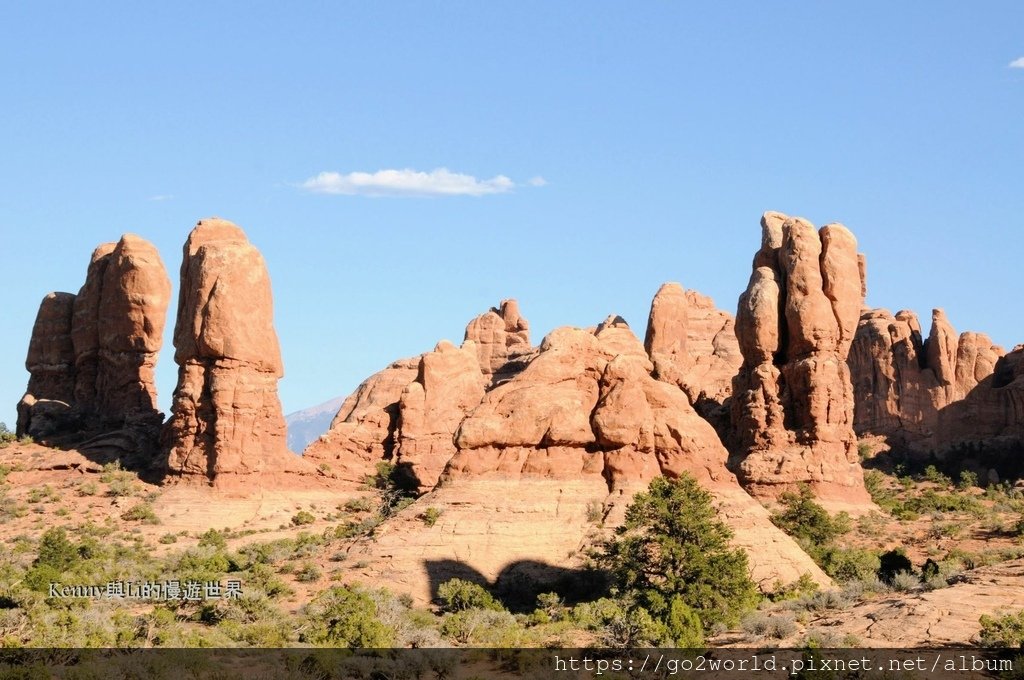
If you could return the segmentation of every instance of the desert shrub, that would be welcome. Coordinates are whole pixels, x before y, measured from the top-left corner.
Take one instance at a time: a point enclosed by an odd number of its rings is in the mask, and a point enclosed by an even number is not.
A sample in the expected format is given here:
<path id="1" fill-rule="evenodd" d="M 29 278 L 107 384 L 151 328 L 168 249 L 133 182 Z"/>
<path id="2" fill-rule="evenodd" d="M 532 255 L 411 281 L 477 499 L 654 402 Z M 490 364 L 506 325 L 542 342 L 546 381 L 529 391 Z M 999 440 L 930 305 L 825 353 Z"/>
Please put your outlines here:
<path id="1" fill-rule="evenodd" d="M 5 423 L 0 422 L 0 448 L 5 448 L 17 440 L 15 433 L 10 431 Z"/>
<path id="2" fill-rule="evenodd" d="M 161 544 L 173 544 L 177 542 L 178 538 L 177 534 L 168 533 L 161 536 L 157 541 Z"/>
<path id="3" fill-rule="evenodd" d="M 127 521 L 140 521 L 147 524 L 159 524 L 160 522 L 151 505 L 147 503 L 140 503 L 121 514 L 121 518 Z"/>
<path id="4" fill-rule="evenodd" d="M 876 573 L 880 565 L 879 556 L 873 551 L 862 548 L 840 548 L 830 546 L 824 549 L 815 550 L 815 558 L 830 577 L 842 582 L 855 581 L 872 576 Z"/>
<path id="5" fill-rule="evenodd" d="M 857 446 L 859 459 L 862 461 L 866 460 L 871 457 L 872 452 L 872 448 L 871 444 L 867 442 L 860 441 Z"/>
<path id="6" fill-rule="evenodd" d="M 311 513 L 307 511 L 301 511 L 292 517 L 291 522 L 293 526 L 301 526 L 311 524 L 316 521 L 316 517 Z"/>
<path id="7" fill-rule="evenodd" d="M 494 648 L 523 647 L 525 632 L 512 614 L 503 610 L 473 608 L 456 612 L 445 617 L 441 625 L 441 634 L 459 643 L 485 646 Z"/>
<path id="8" fill-rule="evenodd" d="M 300 634 L 300 641 L 314 644 L 358 648 L 376 648 L 389 647 L 394 641 L 394 632 L 378 619 L 376 605 L 368 593 L 357 587 L 337 586 L 326 591 L 308 604 L 305 611 L 306 623 Z"/>
<path id="9" fill-rule="evenodd" d="M 773 602 L 777 602 L 794 599 L 808 597 L 812 595 L 819 589 L 819 585 L 813 579 L 810 574 L 805 572 L 799 579 L 788 584 L 782 584 L 781 580 L 776 581 L 771 591 L 767 595 L 769 600 Z"/>
<path id="10" fill-rule="evenodd" d="M 887 551 L 879 556 L 879 567 L 877 573 L 880 580 L 891 585 L 895 576 L 900 573 L 913 573 L 913 565 L 902 548 L 897 548 Z"/>
<path id="11" fill-rule="evenodd" d="M 299 570 L 295 574 L 296 580 L 302 582 L 314 582 L 319 580 L 322 576 L 322 572 L 314 562 L 305 562 Z"/>
<path id="12" fill-rule="evenodd" d="M 893 590 L 899 592 L 911 592 L 922 588 L 921 579 L 912 573 L 907 571 L 899 571 L 892 576 L 890 583 Z"/>
<path id="13" fill-rule="evenodd" d="M 974 471 L 964 470 L 960 472 L 957 484 L 957 488 L 961 490 L 969 490 L 979 486 L 979 480 L 978 476 Z"/>
<path id="14" fill-rule="evenodd" d="M 368 512 L 373 510 L 373 504 L 370 498 L 366 497 L 359 497 L 348 501 L 344 504 L 343 509 L 349 512 Z"/>
<path id="15" fill-rule="evenodd" d="M 586 521 L 592 524 L 600 524 L 604 517 L 604 507 L 602 503 L 598 501 L 590 501 L 586 507 Z"/>
<path id="16" fill-rule="evenodd" d="M 979 634 L 979 639 L 982 646 L 987 647 L 1010 648 L 1019 648 L 1024 647 L 1024 609 L 1015 613 L 1007 613 L 1000 616 L 982 615 L 979 620 L 981 627 Z"/>
<path id="17" fill-rule="evenodd" d="M 455 578 L 441 584 L 438 589 L 438 596 L 442 602 L 444 611 L 457 612 L 472 609 L 504 610 L 501 604 L 486 590 L 478 584 L 461 579 Z"/>
<path id="18" fill-rule="evenodd" d="M 429 527 L 434 526 L 442 514 L 438 508 L 433 507 L 429 507 L 422 513 L 422 521 Z"/>
<path id="19" fill-rule="evenodd" d="M 936 484 L 943 487 L 952 487 L 953 483 L 951 478 L 938 470 L 935 465 L 928 465 L 925 469 L 923 475 L 925 480 Z"/>
<path id="20" fill-rule="evenodd" d="M 827 545 L 849 530 L 849 521 L 848 516 L 844 519 L 830 517 L 826 510 L 815 501 L 813 493 L 809 486 L 802 485 L 797 493 L 788 492 L 781 495 L 779 499 L 783 509 L 771 517 L 772 521 L 783 530 L 798 540 L 813 545 Z"/>
<path id="21" fill-rule="evenodd" d="M 99 490 L 95 481 L 87 481 L 78 486 L 77 494 L 81 496 L 93 496 L 97 494 Z"/>
<path id="22" fill-rule="evenodd" d="M 676 600 L 695 611 L 705 629 L 716 622 L 735 622 L 760 599 L 756 587 L 749 577 L 747 555 L 743 550 L 730 548 L 731 531 L 716 515 L 709 493 L 700 486 L 692 476 L 685 474 L 676 479 L 654 478 L 647 492 L 637 494 L 627 510 L 624 524 L 616 530 L 616 536 L 605 544 L 598 561 L 607 568 L 620 592 L 661 622 L 667 621 Z"/>
<path id="23" fill-rule="evenodd" d="M 211 548 L 215 550 L 224 550 L 227 546 L 227 541 L 225 535 L 221 532 L 213 528 L 211 528 L 199 536 L 198 546 L 202 548 Z"/>
<path id="24" fill-rule="evenodd" d="M 80 560 L 80 555 L 77 546 L 68 539 L 66 532 L 63 528 L 53 528 L 46 531 L 41 537 L 37 557 L 33 564 L 52 567 L 60 572 L 68 570 Z"/>

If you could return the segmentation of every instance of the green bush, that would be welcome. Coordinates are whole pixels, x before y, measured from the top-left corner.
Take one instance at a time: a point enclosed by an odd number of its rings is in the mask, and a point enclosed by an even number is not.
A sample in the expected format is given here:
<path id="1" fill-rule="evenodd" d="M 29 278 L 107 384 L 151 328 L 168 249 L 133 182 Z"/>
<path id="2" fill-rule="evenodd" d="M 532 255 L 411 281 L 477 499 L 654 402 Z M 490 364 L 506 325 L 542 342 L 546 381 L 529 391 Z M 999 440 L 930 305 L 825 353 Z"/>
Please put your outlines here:
<path id="1" fill-rule="evenodd" d="M 301 526 L 311 524 L 316 521 L 316 517 L 311 513 L 307 511 L 301 511 L 292 517 L 291 522 L 293 526 Z"/>
<path id="2" fill-rule="evenodd" d="M 159 524 L 160 520 L 156 515 L 151 505 L 147 503 L 140 503 L 121 514 L 121 518 L 127 521 L 140 521 L 147 524 Z"/>
<path id="3" fill-rule="evenodd" d="M 5 423 L 0 422 L 0 448 L 5 448 L 9 445 L 17 440 L 15 433 L 10 431 Z"/>
<path id="4" fill-rule="evenodd" d="M 902 548 L 898 548 L 887 551 L 879 556 L 879 567 L 877 573 L 879 579 L 888 584 L 892 584 L 896 576 L 901 573 L 913 573 L 913 565 Z"/>
<path id="5" fill-rule="evenodd" d="M 78 548 L 69 540 L 64 528 L 51 528 L 44 533 L 41 538 L 37 558 L 32 564 L 51 567 L 59 572 L 64 572 L 77 563 L 80 559 Z"/>
<path id="6" fill-rule="evenodd" d="M 379 648 L 392 646 L 395 632 L 379 620 L 375 603 L 369 594 L 357 587 L 338 586 L 324 592 L 309 604 L 306 609 L 307 622 L 300 636 L 301 641 L 313 644 L 358 648 Z"/>
<path id="7" fill-rule="evenodd" d="M 1009 613 L 996 617 L 986 615 L 980 616 L 981 629 L 979 635 L 981 645 L 985 647 L 1014 648 L 1024 647 L 1024 609 L 1016 613 Z"/>
<path id="8" fill-rule="evenodd" d="M 815 501 L 813 492 L 809 486 L 802 485 L 797 493 L 789 492 L 784 493 L 778 498 L 783 510 L 772 516 L 772 521 L 787 533 L 800 541 L 817 546 L 830 544 L 843 534 L 849 531 L 849 521 L 830 517 L 826 510 Z"/>
<path id="9" fill-rule="evenodd" d="M 456 578 L 441 584 L 438 589 L 438 596 L 442 602 L 444 611 L 456 612 L 474 609 L 503 610 L 502 605 L 486 590 L 481 586 L 475 583 Z"/>
<path id="10" fill-rule="evenodd" d="M 733 623 L 759 600 L 758 590 L 749 576 L 747 555 L 743 550 L 730 548 L 731 530 L 717 518 L 710 493 L 703 489 L 692 476 L 685 474 L 676 479 L 654 478 L 647 492 L 637 494 L 626 512 L 624 524 L 616 530 L 616 536 L 606 543 L 598 561 L 607 568 L 620 592 L 663 623 L 671 616 L 676 597 L 696 613 L 705 629 L 716 623 Z"/>
<path id="11" fill-rule="evenodd" d="M 321 570 L 313 562 L 305 562 L 302 566 L 295 574 L 296 580 L 300 582 L 313 582 L 317 581 L 321 578 L 322 574 Z"/>
<path id="12" fill-rule="evenodd" d="M 216 550 L 224 550 L 227 546 L 227 540 L 223 533 L 215 529 L 211 528 L 205 532 L 199 537 L 198 546 L 212 548 Z"/>
<path id="13" fill-rule="evenodd" d="M 422 515 L 423 522 L 429 527 L 434 526 L 440 517 L 442 513 L 438 508 L 432 507 L 428 507 Z"/>

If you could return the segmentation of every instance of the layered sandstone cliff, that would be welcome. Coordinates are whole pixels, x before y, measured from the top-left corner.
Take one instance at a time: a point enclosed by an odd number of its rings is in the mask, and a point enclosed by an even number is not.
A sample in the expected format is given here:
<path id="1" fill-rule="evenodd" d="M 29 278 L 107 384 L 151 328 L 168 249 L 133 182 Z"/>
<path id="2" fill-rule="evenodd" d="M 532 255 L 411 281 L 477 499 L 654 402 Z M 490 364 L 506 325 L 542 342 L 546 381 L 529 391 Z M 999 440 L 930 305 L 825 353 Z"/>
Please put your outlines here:
<path id="1" fill-rule="evenodd" d="M 287 450 L 285 426 L 276 385 L 284 373 L 273 318 L 271 284 L 264 260 L 239 227 L 227 221 L 215 218 L 200 221 L 190 234 L 184 246 L 178 309 L 174 338 L 179 373 L 170 418 L 162 433 L 169 474 L 223 484 L 240 475 L 304 470 L 307 466 Z"/>
<path id="2" fill-rule="evenodd" d="M 817 231 L 808 221 L 768 211 L 762 218 L 762 247 L 755 256 L 751 278 L 746 291 L 740 297 L 736 321 L 736 332 L 744 362 L 733 384 L 732 412 L 734 467 L 745 489 L 758 496 L 771 498 L 800 484 L 810 484 L 820 499 L 833 506 L 869 507 L 858 458 L 853 423 L 853 393 L 847 358 L 854 339 L 864 295 L 863 258 L 858 255 L 856 239 L 843 225 L 830 224 Z"/>

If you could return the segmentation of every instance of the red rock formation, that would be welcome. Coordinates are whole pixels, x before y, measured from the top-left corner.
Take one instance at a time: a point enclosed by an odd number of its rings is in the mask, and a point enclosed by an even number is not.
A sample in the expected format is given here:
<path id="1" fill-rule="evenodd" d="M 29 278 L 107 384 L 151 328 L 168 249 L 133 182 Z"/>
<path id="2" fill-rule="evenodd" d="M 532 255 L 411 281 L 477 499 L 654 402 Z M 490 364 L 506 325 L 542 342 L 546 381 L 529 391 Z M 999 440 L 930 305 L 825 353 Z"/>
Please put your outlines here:
<path id="1" fill-rule="evenodd" d="M 834 506 L 864 507 L 870 505 L 857 455 L 853 421 L 853 394 L 846 359 L 855 335 L 864 288 L 855 237 L 844 227 L 835 223 L 817 231 L 805 220 L 768 212 L 762 219 L 762 246 L 754 260 L 754 270 L 745 293 L 740 298 L 735 326 L 744 363 L 734 382 L 732 412 L 736 438 L 734 464 L 741 482 L 750 493 L 769 498 L 802 483 L 810 484 L 822 500 Z"/>
<path id="2" fill-rule="evenodd" d="M 362 485 L 368 476 L 375 474 L 378 462 L 393 459 L 399 418 L 399 403 L 403 390 L 416 379 L 421 356 L 397 361 L 364 381 L 343 403 L 328 432 L 309 445 L 303 453 L 303 458 L 321 466 L 329 474 L 355 487 Z"/>
<path id="3" fill-rule="evenodd" d="M 74 368 L 74 351 L 71 338 L 73 310 L 75 295 L 67 293 L 50 293 L 43 300 L 38 311 L 32 333 L 25 365 L 30 374 L 26 393 L 18 405 L 18 419 L 16 429 L 18 436 L 29 434 L 38 437 L 52 433 L 56 426 L 50 414 L 63 413 L 73 404 L 75 377 Z"/>
<path id="4" fill-rule="evenodd" d="M 532 350 L 529 338 L 529 323 L 520 314 L 518 304 L 514 299 L 502 300 L 500 305 L 472 320 L 467 326 L 464 340 L 474 342 L 481 369 L 495 383 L 505 380 L 522 368 Z"/>
<path id="5" fill-rule="evenodd" d="M 48 297 L 40 313 L 29 354 L 29 370 L 34 375 L 19 411 L 24 431 L 34 434 L 94 435 L 126 426 L 147 428 L 158 426 L 163 417 L 157 410 L 154 370 L 161 344 L 171 286 L 155 246 L 129 233 L 118 242 L 100 246 L 93 254 L 84 285 L 78 296 L 63 294 Z M 30 424 L 45 407 L 47 425 L 41 428 Z M 44 406 L 40 400 L 62 402 L 59 410 L 52 404 Z M 59 421 L 53 416 L 59 411 L 64 412 Z"/>
<path id="6" fill-rule="evenodd" d="M 546 336 L 536 357 L 514 379 L 487 392 L 481 404 L 463 421 L 456 437 L 457 450 L 431 499 L 456 498 L 466 489 L 501 480 L 507 487 L 506 497 L 523 503 L 519 512 L 530 512 L 532 497 L 550 484 L 561 485 L 557 503 L 568 518 L 597 502 L 612 525 L 621 520 L 626 504 L 656 476 L 690 473 L 714 494 L 722 516 L 736 533 L 735 543 L 749 549 L 756 578 L 793 580 L 806 571 L 821 581 L 828 581 L 793 542 L 769 522 L 767 511 L 741 489 L 732 473 L 726 469 L 727 453 L 709 423 L 696 414 L 684 393 L 675 386 L 651 378 L 652 365 L 641 344 L 620 317 L 611 317 L 593 330 L 561 328 Z M 524 557 L 508 546 L 493 558 Z M 550 519 L 537 518 L 537 528 Z"/>
<path id="7" fill-rule="evenodd" d="M 941 309 L 934 309 L 929 338 L 923 342 L 917 317 L 910 311 L 901 311 L 895 317 L 885 310 L 871 310 L 862 315 L 849 360 L 855 395 L 855 429 L 858 434 L 886 435 L 899 445 L 925 452 L 947 448 L 938 437 L 939 413 L 966 397 L 992 374 L 1003 351 L 984 334 L 968 332 L 957 335 Z M 969 421 L 959 431 L 965 437 L 970 432 Z"/>
<path id="8" fill-rule="evenodd" d="M 654 366 L 654 376 L 683 390 L 698 413 L 722 431 L 728 427 L 728 410 L 722 406 L 732 393 L 732 380 L 742 364 L 742 357 L 736 336 L 733 317 L 726 312 L 716 309 L 712 299 L 695 291 L 686 291 L 677 283 L 666 283 L 661 286 L 652 302 L 645 342 L 645 347 Z"/>
<path id="9" fill-rule="evenodd" d="M 169 473 L 222 484 L 233 476 L 301 469 L 300 461 L 287 450 L 284 419 L 277 393 L 277 381 L 284 375 L 274 323 L 270 279 L 262 256 L 238 226 L 215 217 L 199 222 L 186 241 L 181 269 L 181 289 L 174 338 L 179 374 L 170 417 L 163 434 Z"/>
<path id="10" fill-rule="evenodd" d="M 454 435 L 465 416 L 479 405 L 489 380 L 481 371 L 475 341 L 467 340 L 460 349 L 445 341 L 440 342 L 435 349 L 420 358 L 416 379 L 407 386 L 402 393 L 399 406 L 400 415 L 396 461 L 400 473 L 407 475 L 412 486 L 421 493 L 428 491 L 434 487 L 446 465 L 456 451 Z"/>

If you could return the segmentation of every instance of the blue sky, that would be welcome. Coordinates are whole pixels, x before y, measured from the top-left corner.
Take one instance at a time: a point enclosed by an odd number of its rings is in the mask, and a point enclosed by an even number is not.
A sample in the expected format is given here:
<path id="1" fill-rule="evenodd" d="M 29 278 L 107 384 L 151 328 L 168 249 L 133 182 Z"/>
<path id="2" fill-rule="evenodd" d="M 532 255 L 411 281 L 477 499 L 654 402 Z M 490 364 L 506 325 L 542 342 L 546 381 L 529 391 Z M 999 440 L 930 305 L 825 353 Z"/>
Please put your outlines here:
<path id="1" fill-rule="evenodd" d="M 504 297 L 517 297 L 537 340 L 557 325 L 593 325 L 612 312 L 623 315 L 642 335 L 652 294 L 667 279 L 703 291 L 731 312 L 747 280 L 762 211 L 772 209 L 851 227 L 869 259 L 869 305 L 913 309 L 926 319 L 932 306 L 944 307 L 956 329 L 986 331 L 1006 347 L 1024 341 L 1019 271 L 1024 245 L 1024 61 L 1024 7 L 1017 3 L 686 3 L 416 2 L 402 3 L 25 3 L 4 3 L 0 31 L 0 222 L 5 256 L 1 268 L 0 419 L 13 426 L 15 405 L 25 388 L 24 356 L 39 301 L 50 290 L 78 291 L 93 247 L 132 231 L 157 243 L 176 287 L 181 245 L 197 219 L 218 214 L 243 226 L 268 262 L 275 289 L 275 314 L 287 374 L 279 388 L 286 413 L 350 392 L 362 379 L 397 358 L 429 350 L 442 337 L 459 342 L 466 322 Z M 162 406 L 168 406 L 176 375 L 169 329 L 158 375 Z"/>

